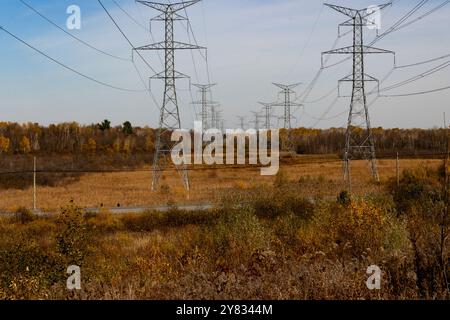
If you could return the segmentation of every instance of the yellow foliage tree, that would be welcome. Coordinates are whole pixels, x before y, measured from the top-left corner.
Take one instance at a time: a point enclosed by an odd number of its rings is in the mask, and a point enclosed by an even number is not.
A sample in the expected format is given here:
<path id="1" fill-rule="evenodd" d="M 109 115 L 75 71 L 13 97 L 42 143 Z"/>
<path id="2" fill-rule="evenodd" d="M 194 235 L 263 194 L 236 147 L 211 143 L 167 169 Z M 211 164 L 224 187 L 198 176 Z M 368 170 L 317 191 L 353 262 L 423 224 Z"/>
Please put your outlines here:
<path id="1" fill-rule="evenodd" d="M 131 139 L 129 139 L 127 138 L 124 142 L 123 149 L 124 153 L 129 154 L 131 153 L 132 149 L 132 143 Z"/>
<path id="2" fill-rule="evenodd" d="M 84 146 L 83 151 L 87 151 L 85 152 L 93 154 L 96 152 L 97 146 L 96 142 L 93 138 L 89 138 L 86 145 Z"/>
<path id="3" fill-rule="evenodd" d="M 115 153 L 119 153 L 121 149 L 121 142 L 119 138 L 117 138 L 114 142 L 112 148 L 113 146 L 113 149 Z"/>
<path id="4" fill-rule="evenodd" d="M 145 150 L 149 152 L 153 152 L 155 147 L 154 144 L 153 140 L 149 135 L 146 139 L 145 144 Z"/>
<path id="5" fill-rule="evenodd" d="M 3 136 L 0 136 L 0 154 L 8 152 L 10 147 L 10 139 L 7 138 Z"/>
<path id="6" fill-rule="evenodd" d="M 19 144 L 20 151 L 25 154 L 27 154 L 31 152 L 31 144 L 29 139 L 25 136 L 24 135 Z"/>

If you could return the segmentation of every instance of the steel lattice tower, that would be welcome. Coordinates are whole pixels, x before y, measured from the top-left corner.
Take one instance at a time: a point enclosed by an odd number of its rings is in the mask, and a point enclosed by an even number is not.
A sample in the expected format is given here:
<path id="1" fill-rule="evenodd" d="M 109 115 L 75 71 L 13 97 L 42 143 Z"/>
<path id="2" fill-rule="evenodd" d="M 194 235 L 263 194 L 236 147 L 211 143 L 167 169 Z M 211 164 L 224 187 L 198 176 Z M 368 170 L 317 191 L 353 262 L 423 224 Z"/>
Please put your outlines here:
<path id="1" fill-rule="evenodd" d="M 250 122 L 253 123 L 255 126 L 255 130 L 258 131 L 260 130 L 260 122 L 261 112 L 252 112 L 254 111 L 250 112 L 254 115 L 255 119 L 252 121 Z"/>
<path id="2" fill-rule="evenodd" d="M 292 99 L 292 95 L 296 95 L 296 93 L 293 89 L 302 83 L 293 84 L 289 85 L 274 83 L 273 84 L 283 90 L 278 94 L 283 96 L 282 102 L 271 103 L 272 107 L 284 107 L 284 129 L 292 129 L 291 121 L 292 117 L 291 108 L 296 106 L 300 107 L 304 105 L 294 102 L 295 99 Z"/>
<path id="3" fill-rule="evenodd" d="M 240 128 L 240 129 L 245 130 L 245 117 L 243 116 L 237 116 L 237 117 L 239 120 L 239 124 L 238 124 Z"/>
<path id="4" fill-rule="evenodd" d="M 221 110 L 219 110 L 214 107 L 215 117 L 215 124 L 213 129 L 216 129 L 222 131 L 220 132 L 224 132 L 224 125 L 222 117 L 223 111 Z"/>
<path id="5" fill-rule="evenodd" d="M 194 84 L 192 85 L 198 88 L 201 95 L 201 101 L 196 101 L 192 104 L 201 105 L 202 110 L 201 111 L 202 126 L 203 130 L 207 130 L 217 125 L 213 122 L 209 123 L 208 118 L 208 113 L 209 115 L 208 109 L 214 105 L 218 104 L 208 99 L 207 95 L 211 88 L 217 84 L 206 84 L 208 85 L 200 84 Z M 212 108 L 211 112 L 215 112 L 216 111 Z"/>
<path id="6" fill-rule="evenodd" d="M 174 40 L 174 21 L 188 19 L 176 13 L 202 0 L 189 1 L 178 3 L 164 4 L 156 2 L 136 0 L 137 2 L 161 12 L 161 14 L 150 21 L 164 21 L 165 25 L 165 41 L 143 46 L 134 50 L 164 50 L 165 54 L 165 71 L 155 75 L 150 79 L 161 79 L 165 81 L 164 95 L 160 115 L 159 128 L 156 140 L 156 149 L 153 164 L 153 173 L 152 190 L 155 191 L 162 173 L 170 160 L 170 154 L 174 144 L 170 139 L 171 131 L 181 129 L 181 124 L 175 83 L 177 79 L 189 77 L 175 70 L 175 50 L 182 50 L 205 49 L 202 47 L 180 42 Z M 186 165 L 177 167 L 182 177 L 185 188 L 189 191 L 189 178 Z"/>
<path id="7" fill-rule="evenodd" d="M 260 102 L 260 103 L 263 107 L 264 115 L 265 119 L 264 124 L 265 129 L 268 130 L 272 129 L 271 120 L 272 116 L 273 118 L 272 111 L 272 104 L 270 103 L 266 103 Z"/>
<path id="8" fill-rule="evenodd" d="M 346 47 L 325 52 L 321 55 L 330 54 L 352 54 L 353 58 L 353 73 L 338 82 L 352 82 L 353 86 L 352 91 L 350 108 L 346 133 L 346 137 L 344 155 L 343 159 L 344 163 L 344 178 L 351 186 L 350 167 L 350 160 L 356 158 L 362 158 L 370 161 L 372 175 L 376 181 L 379 181 L 379 176 L 377 168 L 376 159 L 375 145 L 371 127 L 365 90 L 365 82 L 371 81 L 375 82 L 379 85 L 378 80 L 365 73 L 364 60 L 365 54 L 386 53 L 392 53 L 394 52 L 364 45 L 363 34 L 363 28 L 367 26 L 374 25 L 370 18 L 375 12 L 369 8 L 358 10 L 347 8 L 329 4 L 325 5 L 351 18 L 339 26 L 349 26 L 353 28 L 353 45 Z M 379 6 L 380 10 L 390 5 L 390 3 Z"/>

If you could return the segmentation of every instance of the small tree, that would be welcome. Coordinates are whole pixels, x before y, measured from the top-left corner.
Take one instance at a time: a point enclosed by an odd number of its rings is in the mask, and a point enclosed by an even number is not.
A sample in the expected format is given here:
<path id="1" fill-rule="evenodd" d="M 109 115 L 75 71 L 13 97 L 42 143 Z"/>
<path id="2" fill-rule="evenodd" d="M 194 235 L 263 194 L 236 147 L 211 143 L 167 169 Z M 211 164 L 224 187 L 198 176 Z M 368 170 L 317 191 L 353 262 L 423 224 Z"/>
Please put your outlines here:
<path id="1" fill-rule="evenodd" d="M 119 138 L 117 138 L 114 142 L 112 148 L 113 146 L 113 149 L 115 153 L 119 153 L 121 150 L 121 142 Z"/>
<path id="2" fill-rule="evenodd" d="M 127 154 L 130 154 L 132 150 L 132 140 L 129 138 L 127 138 L 124 142 L 123 148 L 123 152 Z"/>
<path id="3" fill-rule="evenodd" d="M 10 139 L 7 138 L 3 136 L 0 136 L 0 154 L 9 152 L 10 147 Z"/>
<path id="4" fill-rule="evenodd" d="M 93 138 L 89 138 L 87 142 L 86 149 L 87 152 L 91 154 L 94 154 L 96 151 L 97 146 L 96 142 Z"/>
<path id="5" fill-rule="evenodd" d="M 103 122 L 98 125 L 98 126 L 101 131 L 110 130 L 111 128 L 111 122 L 108 120 L 106 118 Z"/>
<path id="6" fill-rule="evenodd" d="M 25 136 L 24 135 L 19 144 L 20 151 L 24 154 L 29 154 L 31 151 L 31 144 L 29 139 Z"/>
<path id="7" fill-rule="evenodd" d="M 123 127 L 122 130 L 124 134 L 129 135 L 133 134 L 133 129 L 132 124 L 128 121 L 127 121 L 123 123 Z"/>

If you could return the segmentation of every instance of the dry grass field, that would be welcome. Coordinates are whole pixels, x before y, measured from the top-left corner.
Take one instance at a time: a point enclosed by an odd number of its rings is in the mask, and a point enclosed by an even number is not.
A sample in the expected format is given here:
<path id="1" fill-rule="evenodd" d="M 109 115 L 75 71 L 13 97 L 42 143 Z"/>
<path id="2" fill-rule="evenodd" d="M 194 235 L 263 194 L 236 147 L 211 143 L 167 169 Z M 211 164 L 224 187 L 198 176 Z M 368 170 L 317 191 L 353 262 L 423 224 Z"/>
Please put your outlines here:
<path id="1" fill-rule="evenodd" d="M 64 186 L 38 188 L 39 208 L 54 209 L 55 215 L 37 216 L 25 208 L 20 208 L 11 216 L 0 215 L 0 299 L 448 299 L 450 292 L 448 281 L 450 250 L 447 240 L 450 221 L 444 210 L 449 207 L 441 160 L 400 160 L 401 172 L 399 184 L 395 182 L 396 160 L 379 160 L 381 183 L 372 182 L 367 162 L 353 161 L 353 193 L 342 192 L 346 187 L 342 182 L 341 163 L 330 157 L 284 157 L 280 173 L 273 177 L 262 177 L 258 168 L 191 170 L 192 191 L 188 200 L 178 174 L 172 171 L 167 172 L 158 193 L 150 193 L 151 172 L 86 174 Z M 106 208 L 95 214 L 82 209 L 102 204 L 106 207 L 164 204 L 168 202 L 176 203 L 199 202 L 216 202 L 212 209 L 185 211 L 172 207 L 166 213 L 149 210 L 142 213 L 112 214 Z M 30 188 L 23 190 L 1 190 L 0 197 L 2 210 L 12 210 L 20 205 L 30 207 L 32 194 Z M 82 290 L 67 290 L 67 266 L 80 265 L 82 272 Z M 369 290 L 366 285 L 367 267 L 378 265 L 382 271 L 381 290 Z"/>
<path id="2" fill-rule="evenodd" d="M 164 205 L 170 202 L 178 204 L 197 203 L 209 203 L 217 201 L 223 193 L 228 191 L 254 189 L 266 185 L 272 185 L 276 178 L 272 176 L 261 176 L 259 169 L 254 167 L 232 168 L 223 167 L 219 169 L 203 170 L 196 170 L 196 166 L 190 173 L 191 189 L 189 196 L 184 190 L 179 174 L 175 171 L 169 171 L 165 172 L 160 184 L 160 191 L 155 193 L 150 190 L 152 175 L 147 166 L 143 171 L 114 173 L 90 173 L 82 175 L 79 181 L 55 187 L 42 186 L 37 188 L 37 202 L 40 209 L 46 211 L 54 211 L 74 200 L 79 206 L 89 208 L 98 207 L 102 204 L 106 207 L 116 207 L 119 203 L 122 207 L 133 206 L 141 206 Z M 334 158 L 319 156 L 300 156 L 282 162 L 281 169 L 288 181 L 297 182 L 303 187 L 298 189 L 301 196 L 334 196 L 347 187 L 343 184 L 342 173 L 342 164 Z M 0 189 L 0 211 L 14 211 L 19 207 L 31 207 L 33 196 L 31 187 L 24 190 L 16 189 Z M 364 161 L 354 161 L 352 164 L 353 192 L 357 194 L 364 194 L 368 192 L 380 191 L 378 186 L 371 179 L 368 163 Z M 396 160 L 379 160 L 380 179 L 382 183 L 396 175 Z M 435 168 L 442 162 L 438 160 L 416 159 L 400 160 L 401 171 L 426 165 Z"/>

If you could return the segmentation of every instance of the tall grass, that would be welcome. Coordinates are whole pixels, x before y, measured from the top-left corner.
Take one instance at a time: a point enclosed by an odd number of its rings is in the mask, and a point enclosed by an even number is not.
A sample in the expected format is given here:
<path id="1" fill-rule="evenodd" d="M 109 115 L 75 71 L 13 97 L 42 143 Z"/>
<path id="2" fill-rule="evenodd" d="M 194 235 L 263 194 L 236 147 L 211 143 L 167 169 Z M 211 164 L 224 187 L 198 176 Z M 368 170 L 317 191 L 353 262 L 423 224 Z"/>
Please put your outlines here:
<path id="1" fill-rule="evenodd" d="M 442 182 L 436 172 L 420 170 L 416 172 L 405 172 L 398 187 L 394 181 L 388 185 L 385 192 L 363 196 L 336 195 L 336 200 L 303 198 L 297 192 L 296 182 L 286 181 L 254 190 L 241 190 L 227 195 L 215 210 L 186 212 L 173 208 L 167 212 L 147 212 L 142 214 L 113 215 L 104 210 L 100 214 L 84 213 L 73 203 L 60 210 L 59 216 L 48 218 L 36 217 L 32 219 L 0 218 L 0 296 L 4 299 L 422 299 L 444 299 L 449 297 L 443 275 L 450 275 L 448 266 L 449 250 L 447 242 L 442 253 L 439 234 L 443 226 L 439 214 L 443 207 Z M 65 289 L 66 269 L 69 264 L 77 264 L 82 266 L 82 290 L 74 292 Z M 382 290 L 369 291 L 366 286 L 367 267 L 374 264 L 382 269 Z"/>

